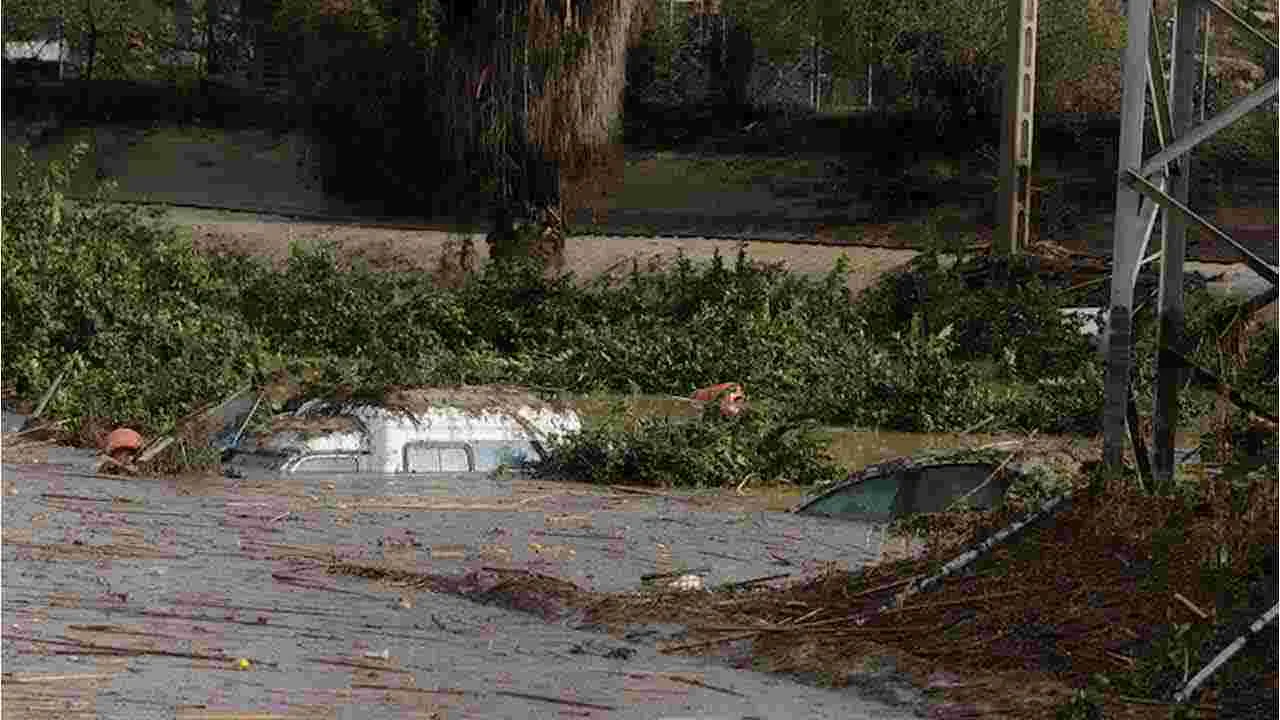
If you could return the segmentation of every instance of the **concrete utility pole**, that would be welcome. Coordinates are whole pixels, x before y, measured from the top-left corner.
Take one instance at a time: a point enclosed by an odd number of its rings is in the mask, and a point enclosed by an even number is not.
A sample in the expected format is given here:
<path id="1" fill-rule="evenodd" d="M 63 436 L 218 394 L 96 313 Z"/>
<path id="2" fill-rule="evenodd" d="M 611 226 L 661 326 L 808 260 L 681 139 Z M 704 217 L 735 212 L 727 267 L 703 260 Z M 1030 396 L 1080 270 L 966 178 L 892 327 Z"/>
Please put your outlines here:
<path id="1" fill-rule="evenodd" d="M 1011 0 L 1009 6 L 1003 114 L 1001 132 L 1000 175 L 997 214 L 997 244 L 1002 251 L 1010 255 L 1019 253 L 1029 239 L 1031 169 L 1033 156 L 1035 84 L 1038 26 L 1038 0 Z"/>
<path id="2" fill-rule="evenodd" d="M 811 102 L 814 112 L 820 111 L 821 82 L 820 75 L 820 48 L 817 35 L 812 36 L 811 47 Z"/>
<path id="3" fill-rule="evenodd" d="M 1161 270 L 1159 313 L 1160 349 L 1177 350 L 1182 327 L 1182 292 L 1186 226 L 1190 224 L 1241 252 L 1247 265 L 1274 286 L 1280 282 L 1278 271 L 1186 206 L 1190 167 L 1185 156 L 1197 145 L 1278 95 L 1280 81 L 1274 78 L 1214 116 L 1192 127 L 1192 93 L 1195 81 L 1196 17 L 1201 3 L 1219 12 L 1246 36 L 1266 45 L 1269 52 L 1277 53 L 1277 43 L 1215 0 L 1177 0 L 1178 21 L 1173 50 L 1173 84 L 1167 87 L 1155 34 L 1151 32 L 1152 10 L 1150 0 L 1128 0 L 1128 45 L 1125 51 L 1120 144 L 1110 304 L 1105 341 L 1106 379 L 1103 418 L 1103 461 L 1106 468 L 1119 469 L 1123 462 L 1127 402 L 1130 390 L 1133 294 L 1137 274 L 1143 264 L 1159 257 Z M 1156 396 L 1154 476 L 1163 482 L 1172 476 L 1172 448 L 1177 419 L 1177 388 L 1181 371 L 1161 351 Z M 1143 145 L 1147 86 L 1151 88 L 1159 151 L 1144 160 Z M 1158 208 L 1166 213 L 1163 249 L 1156 255 L 1142 260 Z M 1165 193 L 1165 175 L 1171 175 L 1172 194 Z"/>

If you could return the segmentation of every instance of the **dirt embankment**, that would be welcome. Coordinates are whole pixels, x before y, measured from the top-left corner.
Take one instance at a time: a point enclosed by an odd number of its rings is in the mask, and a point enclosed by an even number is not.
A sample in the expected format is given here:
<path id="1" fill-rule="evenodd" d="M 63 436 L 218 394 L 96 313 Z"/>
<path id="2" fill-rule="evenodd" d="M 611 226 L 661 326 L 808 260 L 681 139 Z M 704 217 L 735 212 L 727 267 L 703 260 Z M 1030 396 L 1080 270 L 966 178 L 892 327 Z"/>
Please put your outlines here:
<path id="1" fill-rule="evenodd" d="M 488 260 L 488 249 L 482 235 L 469 236 L 437 231 L 422 231 L 301 223 L 276 223 L 252 221 L 201 222 L 191 226 L 194 245 L 202 252 L 262 257 L 279 266 L 288 260 L 291 243 L 331 242 L 336 245 L 339 263 L 347 264 L 362 261 L 374 270 L 411 270 L 438 272 L 444 263 L 455 262 L 468 239 L 476 267 Z M 732 261 L 741 246 L 755 262 L 782 263 L 793 271 L 818 275 L 830 271 L 843 254 L 850 260 L 849 288 L 856 293 L 869 286 L 881 275 L 911 260 L 917 253 L 911 250 L 865 247 L 847 247 L 703 238 L 666 238 L 575 236 L 566 239 L 566 267 L 581 277 L 591 277 L 610 272 L 627 272 L 634 266 L 643 269 L 666 266 L 681 255 L 697 260 L 710 259 L 717 253 Z"/>

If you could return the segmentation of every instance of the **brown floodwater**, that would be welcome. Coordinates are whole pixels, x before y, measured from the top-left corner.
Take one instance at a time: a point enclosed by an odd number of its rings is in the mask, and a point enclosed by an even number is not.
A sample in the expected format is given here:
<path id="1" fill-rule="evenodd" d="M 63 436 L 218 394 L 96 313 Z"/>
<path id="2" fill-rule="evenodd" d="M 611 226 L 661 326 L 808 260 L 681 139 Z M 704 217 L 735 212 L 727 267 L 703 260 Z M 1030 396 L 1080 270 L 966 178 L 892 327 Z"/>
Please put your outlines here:
<path id="1" fill-rule="evenodd" d="M 916 433 L 855 429 L 844 427 L 827 427 L 822 430 L 830 437 L 829 453 L 842 465 L 852 471 L 899 456 L 910 456 L 922 451 L 978 447 L 998 443 L 1026 442 L 1028 436 L 1015 433 L 990 434 L 936 433 Z M 625 418 L 653 417 L 694 418 L 700 416 L 702 404 L 685 398 L 661 395 L 634 395 L 630 396 L 602 396 L 569 399 L 568 404 L 581 414 L 587 423 L 604 418 L 614 412 L 623 413 Z M 1101 451 L 1099 438 L 1087 436 L 1058 436 L 1039 434 L 1030 445 L 1040 449 L 1065 452 L 1073 456 L 1083 457 Z M 1200 439 L 1195 432 L 1178 432 L 1176 447 L 1195 447 Z"/>

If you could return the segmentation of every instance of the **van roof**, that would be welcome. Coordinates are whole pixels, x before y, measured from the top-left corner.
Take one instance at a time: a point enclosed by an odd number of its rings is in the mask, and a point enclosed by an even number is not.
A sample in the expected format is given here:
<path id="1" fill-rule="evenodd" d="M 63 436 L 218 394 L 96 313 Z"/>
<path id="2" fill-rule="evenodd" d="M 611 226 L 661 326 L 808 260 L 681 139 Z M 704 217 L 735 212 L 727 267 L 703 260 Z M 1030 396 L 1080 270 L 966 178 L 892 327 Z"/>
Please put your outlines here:
<path id="1" fill-rule="evenodd" d="M 513 415 L 522 410 L 556 413 L 573 413 L 573 407 L 567 402 L 545 400 L 524 387 L 504 385 L 446 387 L 400 387 L 388 389 L 381 403 L 347 403 L 318 399 L 304 403 L 296 412 L 273 416 L 266 432 L 250 433 L 261 436 L 293 431 L 306 435 L 346 432 L 364 432 L 364 421 L 371 416 L 402 415 L 410 417 L 430 414 L 434 410 L 453 409 L 468 415 L 496 414 Z"/>
<path id="2" fill-rule="evenodd" d="M 390 410 L 414 413 L 424 413 L 434 408 L 447 407 L 456 408 L 468 413 L 482 413 L 487 411 L 510 412 L 523 408 L 527 408 L 536 411 L 568 412 L 573 409 L 567 402 L 545 399 L 524 387 L 508 385 L 485 385 L 479 386 L 435 387 L 401 387 L 389 389 L 380 405 Z"/>

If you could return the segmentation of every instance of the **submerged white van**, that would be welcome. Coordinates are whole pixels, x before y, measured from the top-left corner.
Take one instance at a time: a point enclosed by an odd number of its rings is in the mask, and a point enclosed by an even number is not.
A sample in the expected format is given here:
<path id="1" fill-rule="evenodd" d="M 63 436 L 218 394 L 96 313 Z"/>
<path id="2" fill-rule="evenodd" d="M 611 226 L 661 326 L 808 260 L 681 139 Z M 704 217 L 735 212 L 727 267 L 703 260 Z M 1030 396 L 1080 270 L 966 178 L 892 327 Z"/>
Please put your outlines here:
<path id="1" fill-rule="evenodd" d="M 266 465 L 283 474 L 316 473 L 406 474 L 490 472 L 502 467 L 516 468 L 540 458 L 547 443 L 581 430 L 580 418 L 571 408 L 552 405 L 516 388 L 419 389 L 400 391 L 385 405 L 343 405 L 320 401 L 308 402 L 290 414 L 273 418 L 270 430 L 246 438 L 237 449 L 232 463 Z"/>

